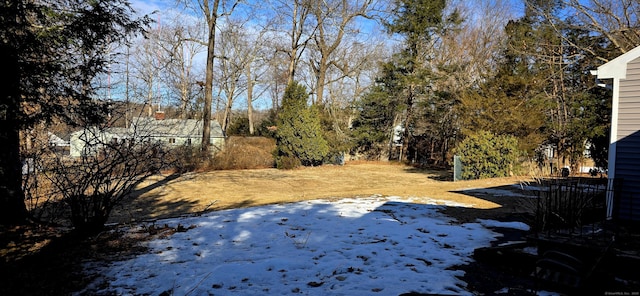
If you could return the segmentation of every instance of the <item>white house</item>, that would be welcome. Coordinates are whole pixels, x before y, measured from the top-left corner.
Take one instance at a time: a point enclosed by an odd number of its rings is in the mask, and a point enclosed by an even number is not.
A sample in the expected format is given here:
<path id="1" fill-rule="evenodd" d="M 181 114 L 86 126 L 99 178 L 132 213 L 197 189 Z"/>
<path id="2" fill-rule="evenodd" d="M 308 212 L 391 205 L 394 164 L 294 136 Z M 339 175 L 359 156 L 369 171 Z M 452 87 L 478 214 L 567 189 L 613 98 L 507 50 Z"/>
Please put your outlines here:
<path id="1" fill-rule="evenodd" d="M 92 128 L 87 128 L 73 132 L 70 136 L 70 148 L 69 153 L 71 157 L 79 157 L 85 155 L 95 155 L 104 143 L 110 143 L 114 141 L 121 141 L 130 137 L 130 130 L 125 128 L 108 128 L 100 129 L 96 127 L 90 127 Z"/>
<path id="2" fill-rule="evenodd" d="M 624 221 L 640 221 L 640 46 L 599 67 L 593 74 L 597 76 L 601 86 L 605 86 L 611 88 L 613 92 L 610 143 L 609 149 L 608 172 L 609 184 L 607 200 L 607 217 Z"/>
<path id="3" fill-rule="evenodd" d="M 167 146 L 196 145 L 200 145 L 202 138 L 202 130 L 203 126 L 202 121 L 193 119 L 159 119 L 153 118 L 139 117 L 133 119 L 130 128 L 106 128 L 102 129 L 94 128 L 89 128 L 77 131 L 71 134 L 70 145 L 70 155 L 73 157 L 79 157 L 83 155 L 91 155 L 96 153 L 100 149 L 100 145 L 106 143 L 124 143 L 130 140 L 140 140 L 161 142 Z M 222 149 L 225 139 L 221 127 L 217 121 L 211 121 L 210 128 L 211 133 L 210 144 L 218 149 Z"/>

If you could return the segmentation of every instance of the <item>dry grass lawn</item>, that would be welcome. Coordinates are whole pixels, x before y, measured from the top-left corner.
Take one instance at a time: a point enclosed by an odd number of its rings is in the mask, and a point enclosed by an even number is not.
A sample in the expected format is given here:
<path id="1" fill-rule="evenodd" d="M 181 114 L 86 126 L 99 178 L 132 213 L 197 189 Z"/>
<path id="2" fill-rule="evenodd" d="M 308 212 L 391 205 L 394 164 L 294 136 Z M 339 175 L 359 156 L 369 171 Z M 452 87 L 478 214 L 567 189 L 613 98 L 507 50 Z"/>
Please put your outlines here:
<path id="1" fill-rule="evenodd" d="M 191 173 L 179 176 L 157 176 L 147 180 L 139 186 L 133 198 L 127 201 L 114 211 L 113 222 L 141 221 L 207 211 L 279 203 L 284 203 L 323 198 L 338 198 L 375 195 L 410 197 L 425 197 L 452 201 L 472 205 L 477 209 L 496 209 L 505 206 L 486 199 L 455 192 L 463 189 L 476 188 L 489 188 L 518 183 L 520 178 L 504 178 L 456 182 L 446 181 L 449 173 L 445 171 L 425 170 L 399 164 L 366 162 L 364 163 L 349 163 L 343 166 L 310 167 L 293 170 L 262 169 L 252 170 L 216 171 L 201 173 Z"/>
<path id="2" fill-rule="evenodd" d="M 327 166 L 286 171 L 273 169 L 218 171 L 180 175 L 155 176 L 140 184 L 133 196 L 114 210 L 112 222 L 127 222 L 154 220 L 158 218 L 186 215 L 207 211 L 322 198 L 334 198 L 379 195 L 440 199 L 470 204 L 476 208 L 446 207 L 445 212 L 460 221 L 472 221 L 478 218 L 491 218 L 503 215 L 519 215 L 521 208 L 517 202 L 518 198 L 492 197 L 488 194 L 457 193 L 460 189 L 479 188 L 491 188 L 518 183 L 519 178 L 507 178 L 459 182 L 443 181 L 449 179 L 449 172 L 416 169 L 408 166 L 385 163 L 350 163 L 344 166 Z M 78 277 L 87 258 L 98 260 L 110 259 L 137 252 L 144 252 L 135 239 L 123 239 L 119 232 L 107 232 L 90 239 L 75 236 L 56 228 L 26 226 L 10 229 L 0 228 L 0 267 L 0 274 L 7 284 L 0 286 L 0 295 L 66 295 L 83 288 L 92 277 Z M 494 274 L 488 274 L 477 278 L 483 281 Z M 485 275 L 487 271 L 483 270 L 477 274 Z M 419 203 L 419 198 L 411 201 Z"/>

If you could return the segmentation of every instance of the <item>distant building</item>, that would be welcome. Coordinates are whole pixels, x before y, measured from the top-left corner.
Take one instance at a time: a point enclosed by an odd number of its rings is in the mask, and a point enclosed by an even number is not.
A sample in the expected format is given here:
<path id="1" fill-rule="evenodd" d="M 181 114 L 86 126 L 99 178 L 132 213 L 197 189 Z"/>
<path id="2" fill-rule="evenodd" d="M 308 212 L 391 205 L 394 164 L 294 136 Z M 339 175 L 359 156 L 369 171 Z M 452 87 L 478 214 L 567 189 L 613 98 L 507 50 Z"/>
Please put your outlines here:
<path id="1" fill-rule="evenodd" d="M 70 148 L 69 155 L 72 157 L 79 157 L 87 155 L 94 155 L 101 149 L 104 144 L 111 143 L 124 143 L 125 140 L 133 137 L 133 134 L 130 129 L 122 128 L 108 128 L 100 129 L 96 127 L 90 127 L 71 133 L 70 138 Z"/>
<path id="2" fill-rule="evenodd" d="M 68 140 L 66 140 L 59 136 L 51 132 L 48 132 L 48 139 L 49 145 L 56 147 L 69 147 L 70 145 L 70 141 Z"/>
<path id="3" fill-rule="evenodd" d="M 94 128 L 88 128 L 71 133 L 70 146 L 70 155 L 73 157 L 79 157 L 83 155 L 93 155 L 99 150 L 101 145 L 108 143 L 117 144 L 123 144 L 129 141 L 152 141 L 162 143 L 168 147 L 186 145 L 200 145 L 202 138 L 202 131 L 203 125 L 202 121 L 193 119 L 166 119 L 162 116 L 156 116 L 155 118 L 139 117 L 133 119 L 129 128 L 106 128 L 102 129 Z M 211 133 L 210 144 L 219 150 L 223 147 L 225 138 L 219 123 L 215 121 L 211 121 L 210 128 Z"/>
<path id="4" fill-rule="evenodd" d="M 151 138 L 160 142 L 172 145 L 201 145 L 203 123 L 199 120 L 189 119 L 164 119 L 158 120 L 151 118 L 145 117 L 143 118 L 134 118 L 131 128 L 137 133 Z M 224 142 L 224 137 L 222 129 L 220 125 L 217 121 L 211 121 L 210 128 L 210 144 L 221 149 Z"/>
<path id="5" fill-rule="evenodd" d="M 67 133 L 61 134 L 63 133 L 55 134 L 52 132 L 47 132 L 48 142 L 51 149 L 56 153 L 60 155 L 69 155 L 70 149 L 70 135 Z"/>

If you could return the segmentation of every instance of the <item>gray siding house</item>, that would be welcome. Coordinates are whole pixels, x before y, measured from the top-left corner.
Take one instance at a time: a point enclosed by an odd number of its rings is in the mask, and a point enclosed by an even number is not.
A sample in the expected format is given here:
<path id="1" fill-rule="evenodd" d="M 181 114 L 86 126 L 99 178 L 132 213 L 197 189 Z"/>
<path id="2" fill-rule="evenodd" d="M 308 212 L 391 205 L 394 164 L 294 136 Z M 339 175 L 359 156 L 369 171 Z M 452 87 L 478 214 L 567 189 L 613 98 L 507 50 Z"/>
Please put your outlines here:
<path id="1" fill-rule="evenodd" d="M 199 120 L 189 119 L 162 119 L 160 120 L 148 117 L 141 117 L 133 119 L 131 128 L 137 133 L 157 141 L 171 145 L 201 145 L 203 123 Z M 224 141 L 224 137 L 222 129 L 218 121 L 212 120 L 210 126 L 210 131 L 211 135 L 210 144 L 218 148 L 222 148 Z"/>
<path id="2" fill-rule="evenodd" d="M 202 130 L 203 126 L 202 121 L 191 119 L 160 119 L 141 117 L 133 119 L 129 128 L 107 128 L 101 129 L 93 128 L 89 128 L 77 131 L 71 134 L 70 145 L 70 157 L 79 157 L 83 155 L 93 155 L 99 150 L 102 143 L 124 143 L 129 140 L 138 140 L 159 142 L 169 147 L 185 145 L 200 145 L 202 138 Z M 221 150 L 224 144 L 225 138 L 220 125 L 217 121 L 212 121 L 210 125 L 211 136 L 210 140 L 210 144 L 216 148 L 211 151 L 213 152 Z"/>
<path id="3" fill-rule="evenodd" d="M 597 79 L 613 90 L 611 133 L 610 137 L 608 174 L 609 182 L 607 201 L 607 217 L 625 221 L 640 221 L 640 46 L 597 68 Z"/>

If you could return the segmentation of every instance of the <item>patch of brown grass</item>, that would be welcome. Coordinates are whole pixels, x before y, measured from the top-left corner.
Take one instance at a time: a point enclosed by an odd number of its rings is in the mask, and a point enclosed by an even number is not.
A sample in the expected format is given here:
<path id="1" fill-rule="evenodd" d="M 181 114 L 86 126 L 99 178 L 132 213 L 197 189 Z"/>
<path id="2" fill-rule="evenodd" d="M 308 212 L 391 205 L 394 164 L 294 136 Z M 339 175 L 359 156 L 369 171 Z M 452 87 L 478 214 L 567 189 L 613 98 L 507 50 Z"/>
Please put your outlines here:
<path id="1" fill-rule="evenodd" d="M 400 164 L 380 162 L 362 162 L 354 163 L 350 162 L 343 166 L 304 167 L 292 170 L 265 169 L 229 170 L 187 174 L 171 179 L 161 176 L 149 179 L 139 187 L 138 197 L 116 210 L 113 217 L 113 222 L 123 222 L 131 219 L 142 220 L 215 210 L 271 204 L 295 202 L 322 198 L 326 199 L 376 195 L 440 199 L 467 204 L 478 209 L 494 209 L 502 206 L 497 203 L 456 192 L 463 189 L 496 187 L 501 185 L 518 183 L 518 178 L 506 178 L 453 182 L 445 181 L 451 172 L 416 168 Z"/>

